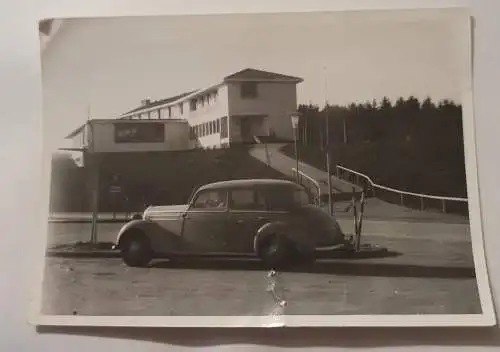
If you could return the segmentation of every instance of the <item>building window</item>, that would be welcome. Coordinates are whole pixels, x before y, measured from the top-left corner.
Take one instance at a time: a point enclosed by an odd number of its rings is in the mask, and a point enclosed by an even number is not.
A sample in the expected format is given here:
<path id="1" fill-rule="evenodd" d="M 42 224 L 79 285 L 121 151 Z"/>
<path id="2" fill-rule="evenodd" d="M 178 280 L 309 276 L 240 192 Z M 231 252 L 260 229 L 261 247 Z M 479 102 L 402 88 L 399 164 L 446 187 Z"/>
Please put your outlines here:
<path id="1" fill-rule="evenodd" d="M 257 96 L 257 83 L 253 82 L 245 82 L 241 84 L 241 91 L 240 91 L 242 99 L 243 98 L 256 98 Z"/>
<path id="2" fill-rule="evenodd" d="M 197 108 L 197 101 L 196 99 L 192 99 L 191 101 L 190 99 L 190 109 L 191 111 L 195 111 Z"/>
<path id="3" fill-rule="evenodd" d="M 220 119 L 217 119 L 216 122 L 216 133 L 220 133 Z"/>
<path id="4" fill-rule="evenodd" d="M 221 118 L 220 122 L 221 128 L 220 126 L 221 132 L 221 138 L 227 138 L 228 136 L 228 120 L 227 116 L 225 116 Z"/>
<path id="5" fill-rule="evenodd" d="M 180 116 L 181 114 L 182 116 L 184 109 L 183 103 L 180 103 L 179 106 Z"/>
<path id="6" fill-rule="evenodd" d="M 162 113 L 161 115 L 161 109 L 158 109 L 157 113 L 158 119 L 162 119 L 161 118 Z"/>
<path id="7" fill-rule="evenodd" d="M 168 108 L 168 117 L 171 118 L 172 116 L 172 108 L 170 105 Z"/>

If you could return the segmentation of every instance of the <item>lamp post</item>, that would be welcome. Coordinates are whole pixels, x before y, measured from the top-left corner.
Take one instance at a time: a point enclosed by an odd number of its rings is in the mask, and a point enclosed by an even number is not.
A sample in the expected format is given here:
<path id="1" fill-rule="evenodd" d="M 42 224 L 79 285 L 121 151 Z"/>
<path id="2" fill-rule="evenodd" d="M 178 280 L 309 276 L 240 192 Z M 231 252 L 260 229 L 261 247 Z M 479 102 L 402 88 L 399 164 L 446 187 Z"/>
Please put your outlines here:
<path id="1" fill-rule="evenodd" d="M 298 155 L 297 140 L 298 132 L 299 115 L 297 112 L 293 112 L 290 116 L 294 134 L 294 145 L 296 161 L 296 181 L 299 185 L 300 182 L 299 175 L 299 160 Z"/>

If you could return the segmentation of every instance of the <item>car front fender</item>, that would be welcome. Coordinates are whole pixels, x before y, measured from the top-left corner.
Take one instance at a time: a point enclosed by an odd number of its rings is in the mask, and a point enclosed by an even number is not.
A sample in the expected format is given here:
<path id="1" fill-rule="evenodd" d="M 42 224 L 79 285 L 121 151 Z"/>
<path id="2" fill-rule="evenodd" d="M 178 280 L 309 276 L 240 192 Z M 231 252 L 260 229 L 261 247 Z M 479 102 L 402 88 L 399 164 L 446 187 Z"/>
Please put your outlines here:
<path id="1" fill-rule="evenodd" d="M 120 230 L 117 236 L 115 248 L 120 248 L 121 240 L 128 234 L 135 232 L 139 232 L 148 238 L 154 251 L 162 252 L 167 251 L 175 250 L 179 244 L 179 238 L 173 233 L 166 230 L 156 223 L 148 220 L 140 219 L 136 220 L 132 220 L 125 224 Z"/>

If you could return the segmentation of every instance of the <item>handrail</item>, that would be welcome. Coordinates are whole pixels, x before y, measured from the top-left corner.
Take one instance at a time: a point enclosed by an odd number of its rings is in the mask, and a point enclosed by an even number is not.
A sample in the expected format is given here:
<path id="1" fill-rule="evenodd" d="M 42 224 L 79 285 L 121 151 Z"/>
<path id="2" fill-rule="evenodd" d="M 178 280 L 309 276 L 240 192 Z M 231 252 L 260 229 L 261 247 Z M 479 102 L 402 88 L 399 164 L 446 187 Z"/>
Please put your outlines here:
<path id="1" fill-rule="evenodd" d="M 442 196 L 438 196 L 427 194 L 408 192 L 393 188 L 380 185 L 375 183 L 372 179 L 365 175 L 360 172 L 355 171 L 347 168 L 337 164 L 337 169 L 341 169 L 362 177 L 368 181 L 372 187 L 378 188 L 395 193 L 404 194 L 412 196 L 424 198 L 442 200 L 446 200 L 460 202 L 467 202 L 468 200 L 467 198 L 451 197 Z"/>
<path id="2" fill-rule="evenodd" d="M 349 172 L 364 178 L 369 182 L 372 187 L 381 189 L 401 194 L 410 195 L 422 198 L 441 200 L 455 201 L 462 202 L 466 202 L 469 200 L 466 198 L 454 197 L 440 196 L 424 194 L 415 193 L 411 192 L 403 191 L 388 187 L 377 184 L 371 180 L 368 176 L 356 171 L 347 168 L 340 165 L 336 165 L 337 169 L 341 169 Z"/>
<path id="3" fill-rule="evenodd" d="M 317 188 L 318 196 L 318 205 L 322 204 L 321 203 L 321 187 L 318 181 L 317 181 L 313 178 L 303 172 L 299 170 L 298 173 L 300 175 L 305 178 L 309 181 Z M 297 169 L 296 168 L 292 168 L 292 172 L 295 174 L 297 173 Z"/>

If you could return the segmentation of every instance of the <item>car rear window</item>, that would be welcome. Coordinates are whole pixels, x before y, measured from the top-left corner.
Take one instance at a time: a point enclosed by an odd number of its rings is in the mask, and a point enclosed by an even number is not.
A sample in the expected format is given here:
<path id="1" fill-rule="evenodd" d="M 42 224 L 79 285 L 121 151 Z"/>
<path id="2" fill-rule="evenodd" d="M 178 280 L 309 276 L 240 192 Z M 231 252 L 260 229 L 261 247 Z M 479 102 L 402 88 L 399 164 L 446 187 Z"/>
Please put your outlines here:
<path id="1" fill-rule="evenodd" d="M 268 209 L 276 211 L 287 210 L 293 207 L 306 205 L 311 204 L 310 196 L 304 190 L 296 188 L 286 187 L 275 187 L 277 188 L 270 189 L 266 191 L 266 198 Z"/>

